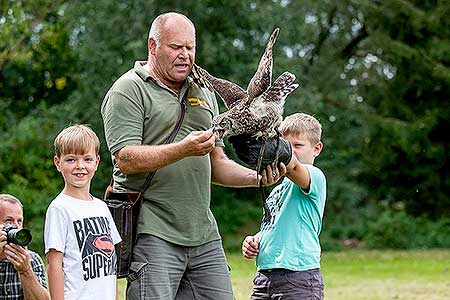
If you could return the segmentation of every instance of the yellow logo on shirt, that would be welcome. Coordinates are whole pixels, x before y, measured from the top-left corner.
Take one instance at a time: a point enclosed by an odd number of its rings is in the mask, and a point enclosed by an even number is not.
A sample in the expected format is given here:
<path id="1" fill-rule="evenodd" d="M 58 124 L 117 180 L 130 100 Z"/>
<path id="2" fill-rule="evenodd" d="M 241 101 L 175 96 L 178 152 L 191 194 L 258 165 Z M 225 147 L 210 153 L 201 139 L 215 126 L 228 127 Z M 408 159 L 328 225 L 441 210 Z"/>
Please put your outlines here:
<path id="1" fill-rule="evenodd" d="M 204 100 L 197 98 L 191 97 L 187 99 L 191 106 L 199 106 L 199 105 L 206 108 L 210 108 L 209 107 L 208 103 Z"/>

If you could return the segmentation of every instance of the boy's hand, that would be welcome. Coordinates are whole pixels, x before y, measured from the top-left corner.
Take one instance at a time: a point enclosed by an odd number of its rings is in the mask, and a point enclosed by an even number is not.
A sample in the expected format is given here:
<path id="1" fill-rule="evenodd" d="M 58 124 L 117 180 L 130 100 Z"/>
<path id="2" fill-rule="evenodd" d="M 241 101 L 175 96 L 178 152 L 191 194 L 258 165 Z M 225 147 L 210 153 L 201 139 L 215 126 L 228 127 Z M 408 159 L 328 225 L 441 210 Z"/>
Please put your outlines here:
<path id="1" fill-rule="evenodd" d="M 228 141 L 232 144 L 238 158 L 248 165 L 254 168 L 256 168 L 261 148 L 265 142 L 249 135 L 243 134 L 229 137 Z M 267 165 L 271 164 L 276 158 L 278 150 L 278 162 L 282 163 L 286 166 L 288 165 L 292 157 L 292 149 L 290 143 L 281 137 L 275 136 L 266 140 L 261 165 L 261 170 L 266 169 Z"/>
<path id="2" fill-rule="evenodd" d="M 265 169 L 261 171 L 261 182 L 262 186 L 270 186 L 276 183 L 282 177 L 286 174 L 287 170 L 286 165 L 285 167 L 284 163 L 280 162 L 278 165 L 278 168 L 275 168 L 274 163 L 268 165 Z"/>
<path id="3" fill-rule="evenodd" d="M 252 236 L 247 236 L 244 240 L 242 244 L 242 253 L 244 257 L 248 259 L 252 259 L 256 257 L 258 255 L 259 249 L 259 237 L 256 235 Z"/>

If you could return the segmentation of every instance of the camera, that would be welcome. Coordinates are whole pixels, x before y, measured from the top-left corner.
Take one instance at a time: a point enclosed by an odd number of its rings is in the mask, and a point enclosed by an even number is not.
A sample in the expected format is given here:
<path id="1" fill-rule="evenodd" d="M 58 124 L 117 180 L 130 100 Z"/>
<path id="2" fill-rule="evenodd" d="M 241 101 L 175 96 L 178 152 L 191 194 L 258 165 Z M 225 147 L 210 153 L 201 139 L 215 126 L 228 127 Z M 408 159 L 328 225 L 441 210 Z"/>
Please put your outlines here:
<path id="1" fill-rule="evenodd" d="M 20 229 L 16 226 L 18 225 L 10 224 L 6 224 L 2 230 L 6 232 L 7 238 L 7 242 L 10 243 L 16 244 L 22 246 L 26 246 L 31 242 L 32 238 L 31 232 L 30 230 L 25 228 Z"/>

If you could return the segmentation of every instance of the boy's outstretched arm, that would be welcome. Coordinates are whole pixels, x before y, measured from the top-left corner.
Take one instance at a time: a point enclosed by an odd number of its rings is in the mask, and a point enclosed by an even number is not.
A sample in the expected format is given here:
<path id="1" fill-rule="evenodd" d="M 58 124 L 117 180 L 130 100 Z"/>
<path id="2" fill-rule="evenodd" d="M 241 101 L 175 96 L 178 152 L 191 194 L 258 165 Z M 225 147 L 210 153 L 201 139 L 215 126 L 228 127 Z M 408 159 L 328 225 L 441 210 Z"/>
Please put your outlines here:
<path id="1" fill-rule="evenodd" d="M 309 190 L 310 184 L 310 175 L 307 168 L 301 163 L 299 162 L 295 156 L 292 156 L 291 160 L 287 166 L 286 167 L 287 169 L 286 176 L 295 183 L 303 189 L 305 190 Z"/>
<path id="2" fill-rule="evenodd" d="M 47 256 L 48 270 L 48 280 L 50 295 L 52 300 L 64 300 L 64 275 L 62 267 L 63 257 L 63 253 L 59 252 L 54 249 L 50 249 L 46 256 Z"/>

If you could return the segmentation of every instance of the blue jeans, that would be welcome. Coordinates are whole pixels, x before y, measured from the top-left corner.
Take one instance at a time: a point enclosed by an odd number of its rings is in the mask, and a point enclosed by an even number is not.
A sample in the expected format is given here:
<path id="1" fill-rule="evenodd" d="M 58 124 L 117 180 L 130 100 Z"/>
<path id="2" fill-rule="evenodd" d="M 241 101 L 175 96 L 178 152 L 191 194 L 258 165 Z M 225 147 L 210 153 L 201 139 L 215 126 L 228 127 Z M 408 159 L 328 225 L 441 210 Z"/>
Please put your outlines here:
<path id="1" fill-rule="evenodd" d="M 233 295 L 229 270 L 220 239 L 195 247 L 186 247 L 173 244 L 152 235 L 140 234 L 134 248 L 130 274 L 127 279 L 127 300 L 142 300 L 155 299 L 168 300 L 172 299 L 181 300 L 205 299 L 222 300 L 233 300 Z"/>
<path id="2" fill-rule="evenodd" d="M 253 291 L 251 296 L 251 300 L 320 300 L 324 299 L 324 289 L 323 278 L 320 269 L 314 269 L 303 271 L 292 271 L 284 269 L 274 269 L 270 270 L 261 270 L 257 272 L 253 282 Z"/>

